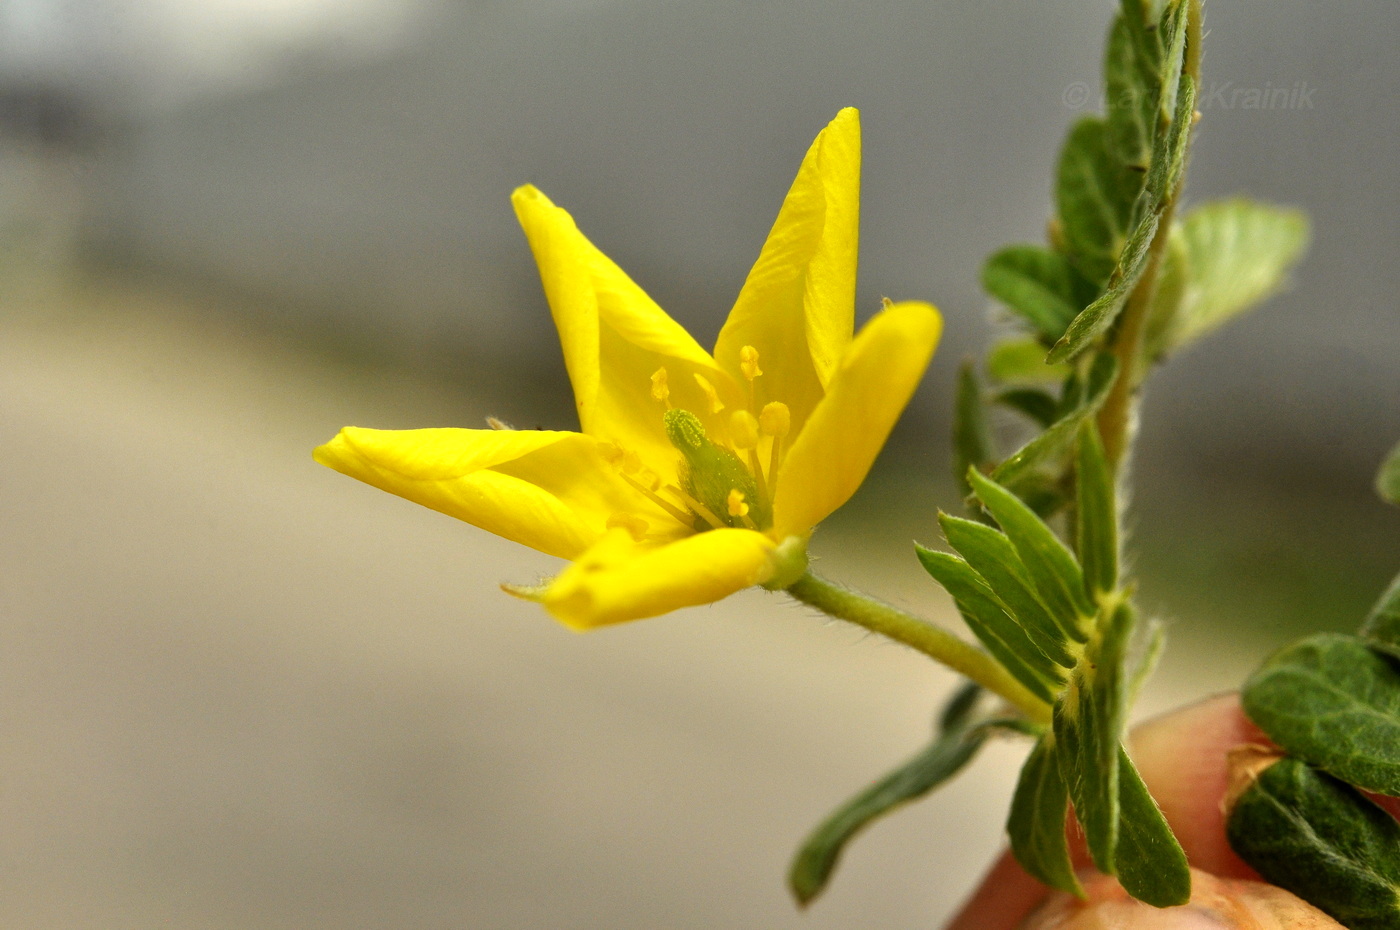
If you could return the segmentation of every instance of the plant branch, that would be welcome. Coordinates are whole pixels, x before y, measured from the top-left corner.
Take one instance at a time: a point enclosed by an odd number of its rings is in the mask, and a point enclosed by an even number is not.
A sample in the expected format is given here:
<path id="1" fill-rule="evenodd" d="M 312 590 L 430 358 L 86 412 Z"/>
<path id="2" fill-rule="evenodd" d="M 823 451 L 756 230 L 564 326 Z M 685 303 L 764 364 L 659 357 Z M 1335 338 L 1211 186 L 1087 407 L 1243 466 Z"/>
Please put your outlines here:
<path id="1" fill-rule="evenodd" d="M 786 589 L 792 597 L 831 616 L 854 624 L 908 646 L 947 666 L 1003 698 L 1034 722 L 1050 723 L 1050 706 L 1027 689 L 988 654 L 951 633 L 879 600 L 834 583 L 808 572 Z"/>

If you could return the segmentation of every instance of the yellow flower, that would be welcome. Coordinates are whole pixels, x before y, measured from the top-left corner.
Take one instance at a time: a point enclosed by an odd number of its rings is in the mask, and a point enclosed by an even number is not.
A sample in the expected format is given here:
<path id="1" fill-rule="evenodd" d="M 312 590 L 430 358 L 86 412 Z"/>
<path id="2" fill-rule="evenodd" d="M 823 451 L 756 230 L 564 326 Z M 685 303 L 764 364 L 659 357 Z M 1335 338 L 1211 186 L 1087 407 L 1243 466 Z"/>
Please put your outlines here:
<path id="1" fill-rule="evenodd" d="M 923 303 L 887 304 L 853 339 L 861 147 L 858 113 L 846 108 L 813 142 L 711 355 L 580 233 L 571 217 L 532 186 L 514 192 L 514 207 L 533 250 L 560 338 L 576 399 L 581 432 L 445 429 L 386 431 L 348 427 L 315 452 L 317 462 L 545 553 L 573 561 L 546 586 L 506 590 L 539 600 L 561 622 L 579 629 L 662 614 L 676 608 L 710 602 L 757 583 L 784 588 L 806 571 L 805 547 L 812 528 L 854 494 L 922 376 L 941 332 L 935 308 Z"/>

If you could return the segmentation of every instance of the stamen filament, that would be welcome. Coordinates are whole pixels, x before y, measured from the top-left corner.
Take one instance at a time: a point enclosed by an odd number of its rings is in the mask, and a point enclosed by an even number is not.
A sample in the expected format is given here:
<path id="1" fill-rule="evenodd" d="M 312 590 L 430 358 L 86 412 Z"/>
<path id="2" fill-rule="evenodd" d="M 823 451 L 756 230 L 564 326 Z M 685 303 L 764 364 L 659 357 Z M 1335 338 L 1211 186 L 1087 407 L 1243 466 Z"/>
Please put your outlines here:
<path id="1" fill-rule="evenodd" d="M 748 467 L 754 478 L 757 492 L 762 498 L 770 498 L 764 471 L 760 462 L 757 448 L 750 448 L 746 453 Z"/>
<path id="2" fill-rule="evenodd" d="M 689 527 L 692 522 L 687 513 L 672 503 L 666 500 L 654 491 L 648 488 L 635 478 L 630 475 L 619 472 L 621 478 L 636 490 L 668 513 L 684 526 Z"/>
<path id="3" fill-rule="evenodd" d="M 767 492 L 770 497 L 776 494 L 778 471 L 781 460 L 782 435 L 773 435 L 771 444 L 768 468 Z"/>
<path id="4" fill-rule="evenodd" d="M 723 522 L 707 507 L 676 485 L 667 485 L 664 489 L 677 495 L 695 513 L 716 529 L 723 528 L 727 525 Z"/>

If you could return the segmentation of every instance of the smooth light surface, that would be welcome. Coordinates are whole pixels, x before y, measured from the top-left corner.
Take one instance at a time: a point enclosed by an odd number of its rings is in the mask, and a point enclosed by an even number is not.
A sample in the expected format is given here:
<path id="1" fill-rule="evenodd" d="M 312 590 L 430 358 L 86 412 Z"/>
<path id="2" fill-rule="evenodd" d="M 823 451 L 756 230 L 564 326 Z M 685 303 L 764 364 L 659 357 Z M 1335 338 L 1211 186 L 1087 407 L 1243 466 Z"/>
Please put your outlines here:
<path id="1" fill-rule="evenodd" d="M 527 582 L 561 563 L 341 477 L 311 461 L 310 446 L 354 413 L 367 419 L 462 417 L 467 400 L 417 381 L 308 363 L 230 327 L 170 313 L 167 299 L 98 282 L 89 291 L 29 294 L 0 331 L 0 432 L 7 448 L 0 488 L 0 621 L 6 646 L 0 653 L 0 783 L 0 922 L 9 928 L 156 926 L 234 928 L 847 927 L 876 920 L 892 926 L 933 926 L 954 908 L 994 852 L 1020 749 L 995 745 L 968 775 L 935 799 L 877 826 L 853 845 L 829 894 L 806 916 L 796 913 L 782 881 L 795 844 L 836 804 L 920 748 L 952 679 L 914 655 L 759 592 L 659 620 L 578 637 L 495 587 L 499 580 Z M 912 609 L 938 611 L 939 598 L 910 559 L 890 595 Z"/>

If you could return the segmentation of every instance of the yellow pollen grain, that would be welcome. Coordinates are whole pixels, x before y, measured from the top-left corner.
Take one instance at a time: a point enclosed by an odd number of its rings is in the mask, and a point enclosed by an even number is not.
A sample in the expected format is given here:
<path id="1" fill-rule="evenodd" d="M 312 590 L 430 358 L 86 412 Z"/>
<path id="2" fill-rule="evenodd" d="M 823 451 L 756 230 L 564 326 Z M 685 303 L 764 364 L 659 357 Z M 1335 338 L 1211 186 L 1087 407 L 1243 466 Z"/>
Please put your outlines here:
<path id="1" fill-rule="evenodd" d="M 727 498 L 727 511 L 730 516 L 735 517 L 741 517 L 745 516 L 749 513 L 750 507 L 745 501 L 745 495 L 737 489 L 731 489 Z"/>
<path id="2" fill-rule="evenodd" d="M 741 450 L 748 450 L 756 447 L 759 437 L 759 425 L 757 419 L 748 410 L 737 410 L 731 414 L 729 424 L 729 432 L 730 438 L 735 448 Z"/>
<path id="3" fill-rule="evenodd" d="M 766 435 L 781 438 L 787 435 L 791 427 L 791 414 L 787 405 L 781 402 L 770 402 L 763 407 L 758 419 L 761 430 Z"/>
<path id="4" fill-rule="evenodd" d="M 710 414 L 718 413 L 723 410 L 725 405 L 719 398 L 716 390 L 710 382 L 698 373 L 694 373 L 694 378 L 696 382 L 706 396 L 709 406 Z"/>
<path id="5" fill-rule="evenodd" d="M 759 353 L 753 346 L 745 345 L 739 351 L 739 359 L 741 372 L 747 380 L 752 381 L 763 374 L 759 366 Z"/>
<path id="6" fill-rule="evenodd" d="M 669 405 L 669 398 L 670 392 L 666 367 L 661 367 L 651 375 L 651 395 L 657 402 L 665 402 Z"/>

